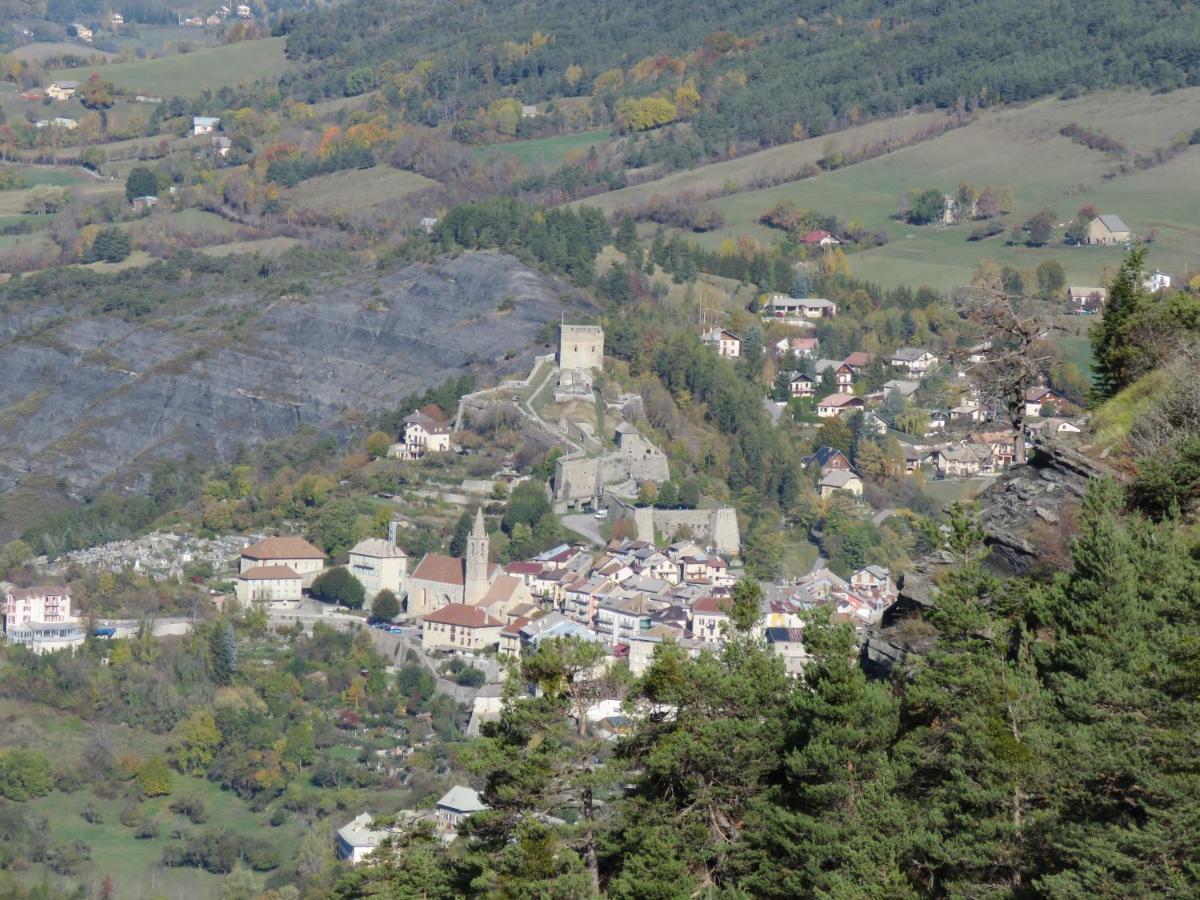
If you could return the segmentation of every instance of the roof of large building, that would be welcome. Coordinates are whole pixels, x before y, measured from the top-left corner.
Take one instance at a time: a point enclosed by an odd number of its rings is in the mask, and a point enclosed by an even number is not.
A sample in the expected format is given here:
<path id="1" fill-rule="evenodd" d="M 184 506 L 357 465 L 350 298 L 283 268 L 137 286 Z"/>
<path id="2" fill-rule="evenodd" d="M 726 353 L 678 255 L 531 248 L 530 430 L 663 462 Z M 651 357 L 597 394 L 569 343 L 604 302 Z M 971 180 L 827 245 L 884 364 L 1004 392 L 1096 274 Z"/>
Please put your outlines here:
<path id="1" fill-rule="evenodd" d="M 836 487 L 842 487 L 848 484 L 853 480 L 860 481 L 859 477 L 853 472 L 844 470 L 831 470 L 822 477 L 820 483 L 823 486 Z"/>
<path id="2" fill-rule="evenodd" d="M 57 586 L 39 585 L 26 588 L 13 588 L 9 593 L 16 599 L 22 599 L 37 597 L 56 596 L 71 596 L 70 588 L 66 586 Z"/>
<path id="3" fill-rule="evenodd" d="M 481 800 L 478 792 L 472 788 L 460 785 L 455 785 L 436 803 L 438 807 L 449 809 L 461 813 L 471 813 L 489 809 Z"/>
<path id="4" fill-rule="evenodd" d="M 450 433 L 450 424 L 445 421 L 434 418 L 422 411 L 417 411 L 405 417 L 403 421 L 408 425 L 420 426 L 425 431 L 430 434 L 439 433 Z"/>
<path id="5" fill-rule="evenodd" d="M 349 847 L 364 847 L 373 848 L 378 846 L 387 835 L 385 830 L 372 830 L 370 826 L 374 818 L 370 813 L 364 812 L 337 830 L 338 835 Z"/>
<path id="6" fill-rule="evenodd" d="M 1102 214 L 1098 216 L 1099 221 L 1110 231 L 1114 232 L 1125 231 L 1131 231 L 1119 216 L 1112 214 Z"/>
<path id="7" fill-rule="evenodd" d="M 407 554 L 399 547 L 387 540 L 380 538 L 368 538 L 359 542 L 351 549 L 349 553 L 359 555 L 385 559 L 390 558 L 407 558 Z"/>
<path id="8" fill-rule="evenodd" d="M 853 368 L 860 368 L 869 365 L 874 359 L 874 355 L 865 351 L 854 351 L 845 358 L 844 364 Z"/>
<path id="9" fill-rule="evenodd" d="M 495 578 L 485 595 L 478 601 L 478 605 L 486 607 L 498 602 L 508 601 L 519 590 L 523 587 L 524 583 L 521 578 L 511 575 L 501 575 Z"/>
<path id="10" fill-rule="evenodd" d="M 427 554 L 420 561 L 410 577 L 415 580 L 422 580 L 458 586 L 465 585 L 465 560 L 441 554 Z"/>
<path id="11" fill-rule="evenodd" d="M 699 613 L 711 615 L 728 615 L 728 610 L 731 604 L 730 598 L 721 598 L 710 596 L 699 598 L 692 606 L 693 613 Z"/>
<path id="12" fill-rule="evenodd" d="M 830 406 L 841 407 L 856 401 L 860 403 L 864 402 L 861 398 L 853 394 L 840 393 L 836 393 L 828 396 L 818 402 L 818 406 Z"/>
<path id="13" fill-rule="evenodd" d="M 766 640 L 771 643 L 800 643 L 803 639 L 803 629 L 795 627 L 768 627 L 765 631 Z"/>
<path id="14" fill-rule="evenodd" d="M 915 361 L 927 354 L 932 355 L 930 351 L 924 348 L 914 347 L 901 347 L 894 352 L 891 358 L 894 360 Z"/>
<path id="15" fill-rule="evenodd" d="M 268 566 L 254 566 L 239 574 L 239 580 L 274 580 L 291 579 L 298 580 L 302 577 L 294 571 L 291 567 L 279 565 L 272 565 Z"/>
<path id="16" fill-rule="evenodd" d="M 802 458 L 802 463 L 807 466 L 812 463 L 816 463 L 820 466 L 826 466 L 833 458 L 841 456 L 849 466 L 849 459 L 839 449 L 827 446 L 822 446 L 818 448 L 809 456 Z"/>
<path id="17" fill-rule="evenodd" d="M 457 603 L 451 603 L 423 617 L 423 621 L 468 628 L 501 627 L 505 624 L 500 620 L 489 615 L 480 607 L 472 605 Z"/>
<path id="18" fill-rule="evenodd" d="M 273 559 L 324 559 L 326 554 L 299 536 L 272 536 L 264 539 L 243 549 L 241 554 L 244 558 L 264 560 Z"/>

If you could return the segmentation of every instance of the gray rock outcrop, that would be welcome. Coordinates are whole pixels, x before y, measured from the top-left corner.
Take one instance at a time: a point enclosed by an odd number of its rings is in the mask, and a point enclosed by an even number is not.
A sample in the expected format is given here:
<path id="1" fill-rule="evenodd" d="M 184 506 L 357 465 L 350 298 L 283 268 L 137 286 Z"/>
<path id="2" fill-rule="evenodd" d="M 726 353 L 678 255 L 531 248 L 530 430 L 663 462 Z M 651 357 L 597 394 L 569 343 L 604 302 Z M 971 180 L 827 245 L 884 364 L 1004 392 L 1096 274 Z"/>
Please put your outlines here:
<path id="1" fill-rule="evenodd" d="M 329 284 L 314 282 L 311 295 L 270 300 L 253 293 L 207 297 L 184 316 L 151 316 L 129 320 L 78 309 L 54 297 L 15 308 L 0 307 L 0 493 L 21 483 L 58 479 L 73 495 L 101 484 L 134 485 L 154 460 L 194 454 L 201 459 L 226 458 L 238 447 L 282 437 L 305 425 L 324 431 L 346 430 L 359 416 L 395 407 L 402 398 L 470 370 L 483 384 L 509 373 L 529 371 L 534 340 L 542 326 L 583 303 L 580 293 L 501 254 L 472 253 L 431 265 L 413 265 L 395 271 L 343 274 Z"/>

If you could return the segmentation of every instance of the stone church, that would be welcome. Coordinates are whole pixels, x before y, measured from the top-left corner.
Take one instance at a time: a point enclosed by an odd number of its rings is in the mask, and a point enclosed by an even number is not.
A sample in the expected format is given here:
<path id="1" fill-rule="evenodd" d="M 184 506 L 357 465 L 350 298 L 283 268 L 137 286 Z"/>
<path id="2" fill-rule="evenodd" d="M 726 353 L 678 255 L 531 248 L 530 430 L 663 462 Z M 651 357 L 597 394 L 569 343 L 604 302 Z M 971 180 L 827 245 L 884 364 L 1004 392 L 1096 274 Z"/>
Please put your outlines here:
<path id="1" fill-rule="evenodd" d="M 467 542 L 465 559 L 438 554 L 426 554 L 408 579 L 407 617 L 412 618 L 424 616 L 452 603 L 485 606 L 492 615 L 502 614 L 518 602 L 527 602 L 528 592 L 521 590 L 524 582 L 502 575 L 501 567 L 489 561 L 489 539 L 486 533 L 481 507 L 476 513 L 474 525 Z"/>

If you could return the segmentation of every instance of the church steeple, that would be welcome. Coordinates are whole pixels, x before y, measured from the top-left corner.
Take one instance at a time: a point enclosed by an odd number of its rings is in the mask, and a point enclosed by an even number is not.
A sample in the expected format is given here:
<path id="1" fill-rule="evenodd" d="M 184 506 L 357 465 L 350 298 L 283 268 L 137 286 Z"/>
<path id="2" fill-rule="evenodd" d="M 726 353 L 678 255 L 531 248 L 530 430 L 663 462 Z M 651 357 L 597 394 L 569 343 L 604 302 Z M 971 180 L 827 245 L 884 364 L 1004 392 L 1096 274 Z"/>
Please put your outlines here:
<path id="1" fill-rule="evenodd" d="M 465 568 L 464 602 L 469 604 L 477 602 L 485 596 L 489 587 L 489 550 L 490 542 L 486 532 L 482 508 L 478 507 L 476 513 L 475 522 L 467 542 Z"/>

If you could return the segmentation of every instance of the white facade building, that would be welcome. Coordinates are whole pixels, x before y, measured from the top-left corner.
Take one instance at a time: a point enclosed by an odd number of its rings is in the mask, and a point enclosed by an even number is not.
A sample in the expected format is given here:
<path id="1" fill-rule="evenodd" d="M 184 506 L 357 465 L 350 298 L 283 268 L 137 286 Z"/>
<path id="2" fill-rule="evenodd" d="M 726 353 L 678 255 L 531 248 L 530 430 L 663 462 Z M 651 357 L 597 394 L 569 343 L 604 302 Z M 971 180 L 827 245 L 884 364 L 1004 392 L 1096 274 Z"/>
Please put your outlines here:
<path id="1" fill-rule="evenodd" d="M 407 556 L 404 551 L 388 540 L 377 538 L 370 538 L 359 542 L 349 552 L 348 569 L 364 586 L 368 604 L 382 590 L 391 590 L 398 598 L 404 596 L 404 583 L 407 572 Z"/>

